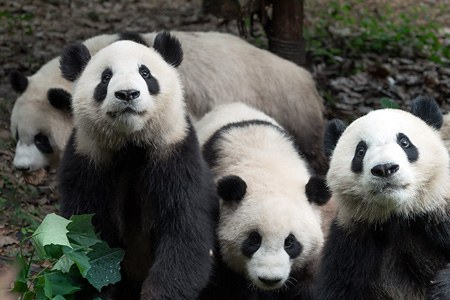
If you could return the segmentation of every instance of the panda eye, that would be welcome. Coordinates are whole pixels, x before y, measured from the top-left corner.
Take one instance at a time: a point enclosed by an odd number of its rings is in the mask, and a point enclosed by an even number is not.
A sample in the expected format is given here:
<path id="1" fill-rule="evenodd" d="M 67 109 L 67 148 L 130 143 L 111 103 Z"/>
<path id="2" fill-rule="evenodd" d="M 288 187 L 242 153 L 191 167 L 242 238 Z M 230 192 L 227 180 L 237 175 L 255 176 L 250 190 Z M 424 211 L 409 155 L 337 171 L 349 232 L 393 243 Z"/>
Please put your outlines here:
<path id="1" fill-rule="evenodd" d="M 249 236 L 249 243 L 254 246 L 259 246 L 261 243 L 261 239 L 262 241 L 261 235 L 257 232 L 251 232 Z"/>
<path id="2" fill-rule="evenodd" d="M 402 138 L 401 138 L 399 142 L 401 146 L 401 147 L 406 148 L 408 148 L 410 145 L 410 140 L 409 142 L 408 138 L 404 137 Z"/>
<path id="3" fill-rule="evenodd" d="M 37 133 L 39 134 L 35 135 L 34 140 L 36 146 L 42 153 L 49 154 L 53 153 L 53 149 L 51 145 L 47 136 L 41 133 Z"/>
<path id="4" fill-rule="evenodd" d="M 365 147 L 361 146 L 357 148 L 356 151 L 356 155 L 359 157 L 363 157 L 365 155 L 366 149 Z"/>
<path id="5" fill-rule="evenodd" d="M 292 248 L 294 244 L 295 240 L 295 238 L 292 234 L 288 234 L 290 235 L 285 239 L 284 244 L 284 248 L 287 249 Z"/>
<path id="6" fill-rule="evenodd" d="M 139 67 L 139 72 L 143 78 L 150 78 L 151 76 L 151 74 L 149 70 L 146 66 L 145 67 L 144 65 Z"/>
<path id="7" fill-rule="evenodd" d="M 111 79 L 112 77 L 112 73 L 111 69 L 108 68 L 103 71 L 101 76 L 101 80 L 103 84 L 107 84 Z"/>

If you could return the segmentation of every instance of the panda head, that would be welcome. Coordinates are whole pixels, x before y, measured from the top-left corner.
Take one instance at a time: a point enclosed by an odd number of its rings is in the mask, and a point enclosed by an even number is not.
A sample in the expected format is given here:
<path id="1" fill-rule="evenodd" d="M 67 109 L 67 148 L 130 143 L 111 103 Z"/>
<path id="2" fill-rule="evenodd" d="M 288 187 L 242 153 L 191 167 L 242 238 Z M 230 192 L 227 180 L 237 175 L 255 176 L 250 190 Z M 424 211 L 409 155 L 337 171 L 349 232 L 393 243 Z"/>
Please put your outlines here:
<path id="1" fill-rule="evenodd" d="M 442 114 L 434 99 L 419 97 L 412 101 L 411 113 L 396 109 L 382 109 L 373 111 L 355 121 L 346 128 L 342 122 L 334 120 L 327 127 L 325 138 L 325 145 L 331 157 L 330 168 L 326 178 L 334 198 L 339 202 L 339 221 L 347 224 L 350 220 L 372 222 L 383 222 L 393 215 L 406 218 L 425 213 L 437 213 L 442 211 L 448 191 L 449 179 L 449 157 L 437 130 L 442 126 Z"/>
<path id="2" fill-rule="evenodd" d="M 255 188 L 251 183 L 255 178 L 245 180 L 237 175 L 230 175 L 221 178 L 217 184 L 218 193 L 221 199 L 221 210 L 218 231 L 221 255 L 226 265 L 239 274 L 245 277 L 251 285 L 263 290 L 275 290 L 288 287 L 295 283 L 294 274 L 302 271 L 317 257 L 323 243 L 323 236 L 320 225 L 320 216 L 315 204 L 322 205 L 329 197 L 329 193 L 319 193 L 311 191 L 326 189 L 324 182 L 314 177 L 311 178 L 306 186 L 291 189 L 298 197 L 285 197 L 282 193 L 272 192 L 263 194 L 260 189 Z M 305 194 L 300 194 L 301 190 Z"/>
<path id="3" fill-rule="evenodd" d="M 73 96 L 73 111 L 78 135 L 77 144 L 79 150 L 90 152 L 93 146 L 108 149 L 116 149 L 128 142 L 140 144 L 151 144 L 156 147 L 177 142 L 185 137 L 186 123 L 182 86 L 176 68 L 182 61 L 182 50 L 179 41 L 166 32 L 157 35 L 154 42 L 153 48 L 131 41 L 117 41 L 99 51 L 92 57 L 86 47 L 82 44 L 75 44 L 66 48 L 63 53 L 60 61 L 62 74 L 66 79 L 75 81 Z"/>
<path id="4" fill-rule="evenodd" d="M 58 60 L 54 59 L 45 65 L 33 76 L 28 77 L 18 71 L 12 71 L 9 75 L 12 88 L 20 94 L 14 104 L 10 120 L 10 127 L 12 135 L 17 142 L 13 164 L 17 169 L 24 171 L 33 171 L 42 168 L 56 168 L 63 149 L 72 127 L 71 108 L 71 96 L 68 91 L 71 87 L 71 83 L 59 76 L 55 76 L 54 71 L 58 64 Z"/>

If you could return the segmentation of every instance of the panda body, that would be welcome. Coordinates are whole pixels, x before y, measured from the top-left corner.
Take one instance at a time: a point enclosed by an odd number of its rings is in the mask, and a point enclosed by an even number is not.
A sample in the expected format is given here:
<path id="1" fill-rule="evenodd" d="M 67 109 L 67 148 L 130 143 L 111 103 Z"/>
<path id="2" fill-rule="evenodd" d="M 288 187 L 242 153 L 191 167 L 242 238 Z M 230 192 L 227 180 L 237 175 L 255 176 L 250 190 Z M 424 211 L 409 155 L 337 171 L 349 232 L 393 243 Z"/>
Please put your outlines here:
<path id="1" fill-rule="evenodd" d="M 314 266 L 323 242 L 320 212 L 318 204 L 307 198 L 307 186 L 312 176 L 308 164 L 298 153 L 291 138 L 276 121 L 261 112 L 242 103 L 231 103 L 217 106 L 195 124 L 203 150 L 204 156 L 213 172 L 221 199 L 220 218 L 217 232 L 219 241 L 220 257 L 212 283 L 202 299 L 283 299 L 304 291 L 308 294 L 308 282 L 311 280 Z M 320 201 L 328 200 L 328 193 Z"/>
<path id="2" fill-rule="evenodd" d="M 197 138 L 186 112 L 181 83 L 175 67 L 181 63 L 182 51 L 179 42 L 167 33 L 162 33 L 156 37 L 154 49 L 131 41 L 118 41 L 104 48 L 91 58 L 87 48 L 80 44 L 66 48 L 61 59 L 61 71 L 66 78 L 76 80 L 73 96 L 73 110 L 75 126 L 62 160 L 59 172 L 62 214 L 67 217 L 75 214 L 94 213 L 94 225 L 111 247 L 122 247 L 125 251 L 125 256 L 121 266 L 122 280 L 112 292 L 112 299 L 187 299 L 196 299 L 201 289 L 207 284 L 213 263 L 210 252 L 214 245 L 214 230 L 217 217 L 218 202 L 210 172 L 201 155 Z"/>
<path id="3" fill-rule="evenodd" d="M 218 104 L 231 102 L 236 99 L 249 104 L 271 116 L 292 135 L 314 168 L 320 172 L 325 173 L 326 161 L 322 153 L 322 142 L 324 129 L 322 100 L 318 93 L 311 75 L 304 69 L 267 51 L 253 46 L 239 38 L 228 34 L 212 32 L 173 32 L 183 45 L 185 61 L 179 69 L 185 90 L 188 112 L 195 118 L 200 118 Z M 50 71 L 38 80 L 32 80 L 40 71 L 28 78 L 19 73 L 13 73 L 11 77 L 12 85 L 21 95 L 16 102 L 11 120 L 11 130 L 14 137 L 18 129 L 22 133 L 18 135 L 18 144 L 30 145 L 41 126 L 45 127 L 44 134 L 52 146 L 55 154 L 50 158 L 42 159 L 37 151 L 26 159 L 18 147 L 15 160 L 23 162 L 15 164 L 18 168 L 31 171 L 46 166 L 56 166 L 59 161 L 59 156 L 70 135 L 68 129 L 60 133 L 52 133 L 60 128 L 69 128 L 74 125 L 70 113 L 70 98 L 72 87 L 69 82 L 61 77 L 55 60 L 44 67 Z M 128 39 L 151 46 L 157 33 L 153 32 L 144 34 L 129 33 L 106 35 L 91 38 L 84 42 L 92 54 L 118 39 Z M 54 89 L 58 90 L 52 101 L 48 96 L 48 91 Z M 25 117 L 31 113 L 37 115 L 31 121 Z M 21 106 L 22 99 L 30 102 L 29 106 Z M 61 118 L 53 118 L 53 112 L 61 114 Z M 39 94 L 32 91 L 39 88 Z M 61 81 L 62 85 L 53 83 Z"/>
<path id="4" fill-rule="evenodd" d="M 316 288 L 316 299 L 423 299 L 434 276 L 450 261 L 449 176 L 449 157 L 437 130 L 442 123 L 442 114 L 433 99 L 419 98 L 412 102 L 412 113 L 390 109 L 376 110 L 356 120 L 346 128 L 342 123 L 333 120 L 327 128 L 326 147 L 332 155 L 327 180 L 328 185 L 338 206 L 338 214 L 330 229 L 330 233 L 324 248 L 324 252 Z"/>

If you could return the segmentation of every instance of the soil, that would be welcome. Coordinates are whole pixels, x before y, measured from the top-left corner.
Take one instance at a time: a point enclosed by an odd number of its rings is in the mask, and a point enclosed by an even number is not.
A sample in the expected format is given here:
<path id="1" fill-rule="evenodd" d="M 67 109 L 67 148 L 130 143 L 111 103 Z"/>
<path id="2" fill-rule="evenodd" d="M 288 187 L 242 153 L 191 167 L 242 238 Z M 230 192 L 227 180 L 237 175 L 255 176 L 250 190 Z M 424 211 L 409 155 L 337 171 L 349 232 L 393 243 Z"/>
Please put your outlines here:
<path id="1" fill-rule="evenodd" d="M 201 31 L 211 30 L 229 32 L 238 35 L 238 29 L 234 20 L 223 26 L 222 20 L 213 15 L 202 13 L 201 0 L 132 0 L 100 1 L 78 0 L 21 0 L 21 1 L 0 1 L 0 188 L 0 271 L 13 259 L 22 236 L 37 225 L 44 215 L 57 210 L 57 199 L 55 175 L 44 170 L 28 175 L 16 171 L 12 166 L 15 144 L 9 131 L 9 118 L 14 102 L 18 95 L 11 89 L 7 76 L 11 70 L 17 69 L 28 75 L 33 74 L 45 62 L 58 55 L 65 45 L 103 33 L 112 33 L 123 31 L 149 32 L 164 29 L 170 30 Z M 364 54 L 357 57 L 342 57 L 340 64 L 330 64 L 310 57 L 307 67 L 312 73 L 324 99 L 326 118 L 338 117 L 350 121 L 372 109 L 381 107 L 380 98 L 391 98 L 402 108 L 408 108 L 410 99 L 419 94 L 433 95 L 445 112 L 450 110 L 450 67 L 429 61 L 425 58 L 411 55 L 392 57 L 385 55 Z M 326 9 L 327 0 L 320 0 L 321 5 L 305 5 L 305 26 L 313 23 L 316 9 Z M 443 30 L 448 30 L 446 23 L 449 19 L 436 9 L 436 18 L 442 21 Z M 367 1 L 368 8 L 372 4 L 375 10 L 378 5 L 384 5 L 383 1 Z M 436 1 L 421 1 L 422 5 L 427 5 L 432 8 Z M 395 1 L 399 10 L 404 6 L 405 1 Z M 408 5 L 416 5 L 419 1 L 408 0 Z"/>

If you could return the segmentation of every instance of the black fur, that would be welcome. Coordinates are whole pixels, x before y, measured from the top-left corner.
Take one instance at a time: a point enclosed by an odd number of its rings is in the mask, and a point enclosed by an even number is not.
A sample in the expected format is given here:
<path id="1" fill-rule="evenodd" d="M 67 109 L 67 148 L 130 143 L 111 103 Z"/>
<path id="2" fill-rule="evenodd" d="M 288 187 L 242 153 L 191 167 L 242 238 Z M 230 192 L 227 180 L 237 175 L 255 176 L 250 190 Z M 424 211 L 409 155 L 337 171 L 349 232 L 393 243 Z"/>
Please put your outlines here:
<path id="1" fill-rule="evenodd" d="M 303 247 L 302 245 L 293 234 L 291 234 L 285 239 L 285 243 L 284 247 L 286 252 L 290 257 L 292 259 L 294 259 L 300 255 L 303 249 Z"/>
<path id="2" fill-rule="evenodd" d="M 143 65 L 142 64 L 139 68 L 139 71 L 141 75 L 145 81 L 147 85 L 148 90 L 151 95 L 156 95 L 159 93 L 160 89 L 158 81 L 155 77 L 153 77 L 150 71 L 147 66 Z"/>
<path id="3" fill-rule="evenodd" d="M 46 154 L 50 154 L 54 152 L 53 148 L 50 143 L 48 138 L 45 134 L 39 133 L 37 134 L 36 134 L 34 138 L 34 142 L 39 151 Z"/>
<path id="4" fill-rule="evenodd" d="M 26 89 L 28 85 L 28 78 L 20 72 L 17 70 L 12 70 L 9 75 L 10 83 L 12 87 L 15 91 L 19 93 L 23 93 Z"/>
<path id="5" fill-rule="evenodd" d="M 200 291 L 207 283 L 211 272 L 212 258 L 209 254 L 214 247 L 214 235 L 218 214 L 218 201 L 213 181 L 213 177 L 201 156 L 195 132 L 190 124 L 187 138 L 172 149 L 163 149 L 171 152 L 170 157 L 161 160 L 151 145 L 143 147 L 129 144 L 113 153 L 112 162 L 104 165 L 94 165 L 89 157 L 80 154 L 74 149 L 76 128 L 69 141 L 60 166 L 59 178 L 61 197 L 61 213 L 66 217 L 76 214 L 95 213 L 93 221 L 96 228 L 104 239 L 113 247 L 119 246 L 125 249 L 125 257 L 122 266 L 123 279 L 118 285 L 116 299 L 138 299 L 142 283 L 142 297 L 146 299 L 196 299 Z"/>
<path id="6" fill-rule="evenodd" d="M 438 274 L 433 280 L 430 287 L 427 292 L 427 296 L 426 299 L 429 300 L 450 300 L 450 265 L 447 265 L 447 267 L 438 273 Z"/>
<path id="7" fill-rule="evenodd" d="M 363 160 L 367 150 L 367 145 L 365 141 L 360 141 L 357 145 L 355 149 L 355 153 L 353 159 L 352 158 L 351 168 L 352 172 L 357 173 L 361 173 L 363 170 Z"/>
<path id="8" fill-rule="evenodd" d="M 314 203 L 320 206 L 326 204 L 331 197 L 331 193 L 328 188 L 326 184 L 326 180 L 322 177 L 312 176 L 309 180 L 305 187 L 305 192 L 309 202 Z"/>
<path id="9" fill-rule="evenodd" d="M 436 129 L 440 129 L 443 123 L 443 116 L 441 111 L 438 105 L 433 97 L 419 96 L 412 100 L 411 105 L 411 113 L 416 116 L 420 118 L 424 121 L 430 126 Z"/>
<path id="10" fill-rule="evenodd" d="M 94 93 L 93 98 L 98 102 L 103 102 L 107 96 L 108 88 L 109 83 L 113 75 L 112 70 L 108 67 L 102 72 L 100 80 L 94 91 Z"/>
<path id="11" fill-rule="evenodd" d="M 256 125 L 261 126 L 269 126 L 274 128 L 279 131 L 284 135 L 288 136 L 286 132 L 281 128 L 269 122 L 261 120 L 249 120 L 233 123 L 227 124 L 214 133 L 209 139 L 203 146 L 203 155 L 205 159 L 208 163 L 210 167 L 217 166 L 217 162 L 219 149 L 217 149 L 217 143 L 222 137 L 226 133 L 235 128 L 239 128 Z"/>
<path id="12" fill-rule="evenodd" d="M 68 113 L 72 113 L 72 103 L 71 94 L 65 90 L 60 88 L 52 88 L 48 90 L 47 97 L 51 105 L 56 108 L 64 112 Z"/>
<path id="13" fill-rule="evenodd" d="M 183 59 L 183 52 L 179 40 L 167 32 L 163 31 L 156 36 L 154 42 L 153 47 L 164 59 L 168 63 L 177 68 L 181 63 Z"/>
<path id="14" fill-rule="evenodd" d="M 345 123 L 338 119 L 334 119 L 330 121 L 329 121 L 327 125 L 325 130 L 324 143 L 324 147 L 325 155 L 329 158 L 332 154 L 337 143 L 343 132 L 345 131 L 346 127 Z"/>
<path id="15" fill-rule="evenodd" d="M 402 133 L 398 133 L 397 136 L 397 142 L 404 151 L 406 154 L 409 162 L 411 163 L 417 161 L 419 157 L 419 152 L 417 148 L 409 139 L 406 135 Z"/>
<path id="16" fill-rule="evenodd" d="M 436 273 L 446 265 L 450 258 L 450 220 L 448 216 L 438 219 L 425 215 L 404 219 L 396 216 L 381 224 L 369 225 L 363 222 L 354 223 L 348 230 L 334 223 L 331 227 L 329 236 L 324 248 L 323 258 L 315 289 L 315 298 L 320 300 L 325 299 L 341 299 L 352 300 L 369 299 L 373 300 L 384 299 L 393 299 L 391 292 L 397 295 L 402 295 L 403 299 L 414 299 L 418 294 L 422 299 Z"/>
<path id="17" fill-rule="evenodd" d="M 250 258 L 253 254 L 257 252 L 261 245 L 262 241 L 262 236 L 256 231 L 254 231 L 250 233 L 241 246 L 241 251 L 245 256 Z"/>
<path id="18" fill-rule="evenodd" d="M 123 32 L 119 33 L 119 39 L 117 40 L 130 40 L 148 47 L 151 46 L 147 44 L 147 43 L 140 34 L 136 32 L 132 32 L 126 31 L 127 32 Z"/>
<path id="19" fill-rule="evenodd" d="M 70 81 L 75 81 L 81 74 L 84 69 L 91 58 L 90 53 L 88 49 L 84 44 L 80 43 L 76 43 L 66 47 L 63 51 L 60 58 L 60 69 L 63 77 Z"/>
<path id="20" fill-rule="evenodd" d="M 226 176 L 220 179 L 217 184 L 217 190 L 218 194 L 223 200 L 228 201 L 234 201 L 239 202 L 245 197 L 246 191 L 247 186 L 245 181 L 241 177 L 234 175 L 229 175 L 231 176 Z"/>

